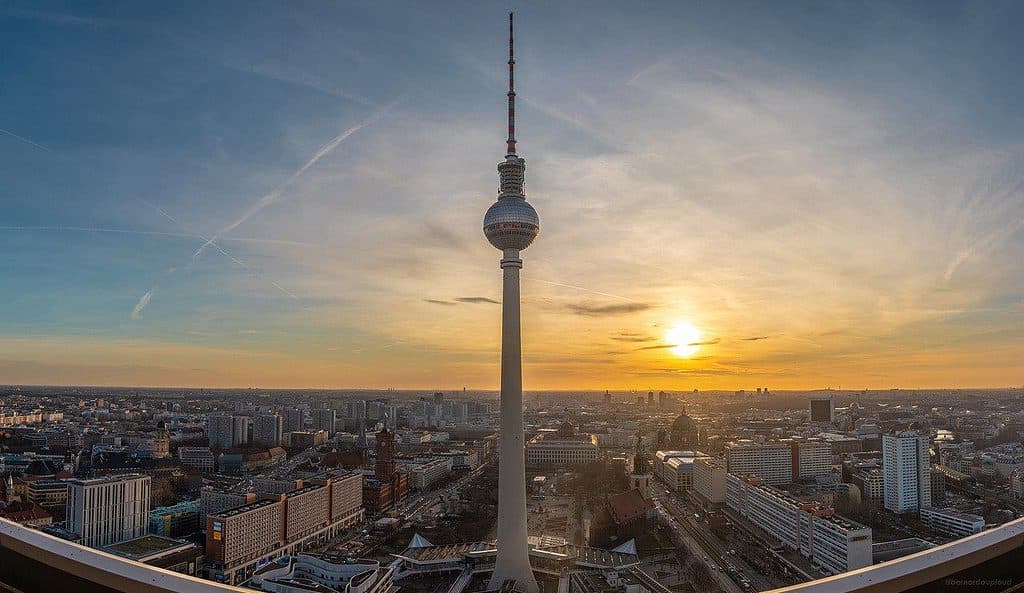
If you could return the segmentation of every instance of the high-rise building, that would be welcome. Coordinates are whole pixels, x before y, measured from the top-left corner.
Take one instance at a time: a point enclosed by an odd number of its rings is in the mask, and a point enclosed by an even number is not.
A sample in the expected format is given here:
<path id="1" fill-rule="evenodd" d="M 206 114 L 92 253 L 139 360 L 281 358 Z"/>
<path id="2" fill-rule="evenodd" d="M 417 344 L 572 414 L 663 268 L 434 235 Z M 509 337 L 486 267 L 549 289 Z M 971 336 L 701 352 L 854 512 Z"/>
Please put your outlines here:
<path id="1" fill-rule="evenodd" d="M 234 416 L 222 413 L 209 414 L 207 419 L 209 446 L 227 449 L 246 444 L 248 440 L 248 418 L 244 416 Z"/>
<path id="2" fill-rule="evenodd" d="M 832 397 L 814 397 L 809 400 L 809 414 L 811 422 L 822 422 L 831 423 L 835 421 L 834 408 L 834 401 Z"/>
<path id="3" fill-rule="evenodd" d="M 367 402 L 363 400 L 349 400 L 346 404 L 346 417 L 354 419 L 362 419 L 367 418 Z"/>
<path id="4" fill-rule="evenodd" d="M 139 537 L 148 533 L 149 522 L 151 477 L 139 474 L 129 474 L 117 476 L 91 479 L 76 479 L 68 481 L 68 496 L 66 510 L 66 529 L 79 537 L 82 544 L 91 547 L 99 547 Z"/>
<path id="5" fill-rule="evenodd" d="M 229 415 L 222 413 L 215 413 L 207 415 L 207 429 L 208 443 L 210 447 L 231 448 L 231 437 L 232 425 Z"/>
<path id="6" fill-rule="evenodd" d="M 498 164 L 500 181 L 498 199 L 486 212 L 483 223 L 483 230 L 489 242 L 502 252 L 501 267 L 503 272 L 502 333 L 500 399 L 501 410 L 498 517 L 496 562 L 489 585 L 491 590 L 504 589 L 508 583 L 524 593 L 538 593 L 539 587 L 532 571 L 528 554 L 520 326 L 520 294 L 519 279 L 522 262 L 520 255 L 536 238 L 540 230 L 539 215 L 526 200 L 524 189 L 525 160 L 517 155 L 514 122 L 515 105 L 514 76 L 513 16 L 509 13 L 509 47 L 508 134 L 505 160 Z"/>
<path id="7" fill-rule="evenodd" d="M 329 436 L 333 436 L 336 430 L 335 424 L 336 422 L 336 417 L 334 409 L 319 409 L 314 411 L 313 421 L 315 430 L 324 430 Z"/>
<path id="8" fill-rule="evenodd" d="M 283 432 L 286 433 L 301 431 L 304 429 L 304 412 L 302 409 L 292 408 L 284 411 L 283 418 Z"/>
<path id="9" fill-rule="evenodd" d="M 283 419 L 280 415 L 274 414 L 262 414 L 254 418 L 253 425 L 253 443 L 260 447 L 273 447 L 280 446 L 282 442 L 284 432 L 283 425 Z"/>
<path id="10" fill-rule="evenodd" d="M 918 511 L 923 507 L 932 506 L 931 481 L 931 472 L 928 436 L 911 431 L 903 431 L 895 434 L 887 434 L 882 437 L 882 455 L 884 482 L 884 507 L 892 512 L 899 513 L 910 511 Z"/>
<path id="11" fill-rule="evenodd" d="M 233 446 L 242 446 L 248 444 L 250 437 L 251 419 L 246 416 L 232 416 L 232 438 Z"/>

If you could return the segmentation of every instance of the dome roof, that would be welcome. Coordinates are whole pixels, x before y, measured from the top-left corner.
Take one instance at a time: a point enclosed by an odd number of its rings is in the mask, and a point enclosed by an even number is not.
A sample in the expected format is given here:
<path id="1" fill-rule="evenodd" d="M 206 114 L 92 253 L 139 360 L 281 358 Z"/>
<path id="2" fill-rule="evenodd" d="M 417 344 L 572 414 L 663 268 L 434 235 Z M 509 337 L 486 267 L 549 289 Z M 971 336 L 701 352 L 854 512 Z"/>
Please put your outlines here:
<path id="1" fill-rule="evenodd" d="M 676 418 L 672 425 L 672 432 L 692 430 L 696 427 L 694 422 L 687 414 L 682 414 Z"/>

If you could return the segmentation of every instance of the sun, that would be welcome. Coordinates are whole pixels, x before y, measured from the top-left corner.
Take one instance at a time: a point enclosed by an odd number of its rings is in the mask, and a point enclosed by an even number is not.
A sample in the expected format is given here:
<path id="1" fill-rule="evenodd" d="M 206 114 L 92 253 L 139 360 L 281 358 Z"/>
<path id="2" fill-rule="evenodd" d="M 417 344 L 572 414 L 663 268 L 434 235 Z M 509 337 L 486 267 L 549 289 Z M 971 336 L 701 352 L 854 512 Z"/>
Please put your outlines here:
<path id="1" fill-rule="evenodd" d="M 699 349 L 699 344 L 701 337 L 701 332 L 697 327 L 688 322 L 681 322 L 672 327 L 666 334 L 665 339 L 667 343 L 673 345 L 670 350 L 675 355 L 681 357 L 689 357 L 696 353 Z"/>

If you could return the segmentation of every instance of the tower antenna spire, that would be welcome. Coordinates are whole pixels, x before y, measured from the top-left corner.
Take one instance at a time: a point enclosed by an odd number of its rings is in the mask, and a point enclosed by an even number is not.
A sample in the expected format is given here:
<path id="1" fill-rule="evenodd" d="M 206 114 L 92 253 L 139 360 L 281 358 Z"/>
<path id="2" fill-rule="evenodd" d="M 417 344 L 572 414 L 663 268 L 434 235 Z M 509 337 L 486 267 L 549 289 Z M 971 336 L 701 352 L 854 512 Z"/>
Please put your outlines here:
<path id="1" fill-rule="evenodd" d="M 509 87 L 507 95 L 508 99 L 508 126 L 507 155 L 516 155 L 515 124 L 515 98 L 516 94 L 514 90 L 514 43 L 513 12 L 509 12 L 509 58 L 508 62 L 509 70 Z"/>

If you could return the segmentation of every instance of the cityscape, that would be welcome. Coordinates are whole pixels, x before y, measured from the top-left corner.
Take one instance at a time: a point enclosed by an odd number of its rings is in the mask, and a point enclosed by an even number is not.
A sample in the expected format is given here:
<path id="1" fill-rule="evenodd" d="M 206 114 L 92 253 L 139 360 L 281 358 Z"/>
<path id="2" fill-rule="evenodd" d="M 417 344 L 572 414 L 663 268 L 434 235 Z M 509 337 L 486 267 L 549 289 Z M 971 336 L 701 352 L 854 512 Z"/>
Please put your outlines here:
<path id="1" fill-rule="evenodd" d="M 377 392 L 6 387 L 2 417 L 3 518 L 59 538 L 147 564 L 218 582 L 267 591 L 343 590 L 355 578 L 368 590 L 486 590 L 500 536 L 498 520 L 501 411 L 497 392 Z M 763 388 L 736 392 L 526 392 L 524 397 L 526 520 L 529 560 L 541 590 L 555 590 L 565 578 L 574 592 L 613 591 L 635 585 L 653 593 L 690 590 L 735 592 L 772 590 L 885 563 L 1011 523 L 1024 513 L 1024 390 L 776 392 Z"/>
<path id="2" fill-rule="evenodd" d="M 942 95 L 943 77 L 976 77 L 980 89 L 1014 53 L 1024 11 L 1009 2 L 821 6 L 781 2 L 770 16 L 758 5 L 595 7 L 574 24 L 561 3 L 504 8 L 454 3 L 429 16 L 422 7 L 276 3 L 169 8 L 117 3 L 0 7 L 1 45 L 34 65 L 12 73 L 12 106 L 29 115 L 0 122 L 0 146 L 16 197 L 9 197 L 7 309 L 0 321 L 0 593 L 75 591 L 106 593 L 833 593 L 1018 592 L 1024 589 L 1024 312 L 1021 289 L 1024 228 L 1016 84 L 993 91 L 985 118 L 968 109 L 976 95 Z M 662 101 L 699 101 L 706 80 L 751 103 L 710 103 L 655 125 L 704 138 L 677 148 L 683 162 L 726 150 L 730 177 L 672 162 L 679 189 L 654 174 L 633 196 L 627 179 L 642 173 L 665 147 L 595 125 L 601 104 L 618 105 L 639 130 Z M 822 65 L 841 63 L 871 92 L 912 102 L 927 89 L 937 122 L 919 130 L 879 127 L 865 115 L 873 106 L 825 96 L 842 87 Z M 731 137 L 687 118 L 741 122 L 756 102 L 757 135 L 813 129 L 824 159 L 844 161 L 837 169 L 763 174 L 765 163 L 800 165 L 796 144 L 733 146 Z M 110 218 L 42 224 L 35 215 L 83 206 L 41 197 L 56 187 L 107 217 L 104 203 L 134 192 L 158 154 L 166 176 Z M 841 178 L 883 198 L 856 234 L 814 216 L 842 216 L 842 207 L 810 203 Z M 78 73 L 64 80 L 83 107 L 63 114 L 64 137 L 34 120 L 66 99 L 52 89 L 28 102 L 25 90 L 68 66 Z M 199 137 L 125 140 L 164 115 L 186 137 L 193 122 L 217 137 L 207 157 Z M 859 154 L 862 133 L 901 149 L 899 174 Z M 782 225 L 746 191 L 801 203 L 800 217 Z M 955 140 L 947 163 L 928 151 L 959 120 L 978 135 Z M 567 205 L 568 171 L 610 196 Z M 451 51 L 407 53 L 401 22 L 417 42 L 447 36 Z M 426 116 L 459 110 L 478 127 L 420 126 Z M 720 233 L 715 217 L 754 223 L 749 242 Z M 943 211 L 955 222 L 945 237 L 912 235 L 919 218 L 941 226 Z M 426 72 L 429 84 L 391 96 L 399 73 Z M 238 167 L 255 158 L 244 190 L 211 171 Z M 885 63 L 922 69 L 921 78 L 892 85 Z M 183 85 L 151 97 L 146 82 L 155 71 Z M 639 31 L 657 49 L 657 61 L 637 67 Z M 567 65 L 556 40 L 602 64 Z M 624 65 L 634 70 L 618 90 L 594 91 Z M 300 153 L 326 127 L 311 156 L 273 157 L 278 142 Z M 954 61 L 937 40 L 948 34 L 968 44 Z M 943 190 L 941 168 L 978 174 Z M 483 163 L 489 168 L 456 176 L 436 164 Z M 215 187 L 226 193 L 225 205 L 189 201 Z M 402 196 L 408 180 L 430 203 L 414 206 Z M 685 15 L 696 19 L 692 42 L 678 39 Z M 350 108 L 320 120 L 298 124 L 305 113 Z M 379 68 L 382 62 L 424 60 L 411 70 Z M 684 79 L 650 87 L 650 79 L 670 70 Z M 166 227 L 137 226 L 137 207 Z M 82 133 L 106 128 L 103 151 Z M 760 72 L 745 80 L 729 55 Z M 351 191 L 362 198 L 333 202 L 321 196 Z M 282 133 L 241 141 L 258 127 Z M 181 243 L 157 255 L 151 240 Z M 477 88 L 449 70 L 471 71 Z M 820 30 L 789 35 L 812 21 Z M 316 227 L 331 237 L 317 248 Z"/>

